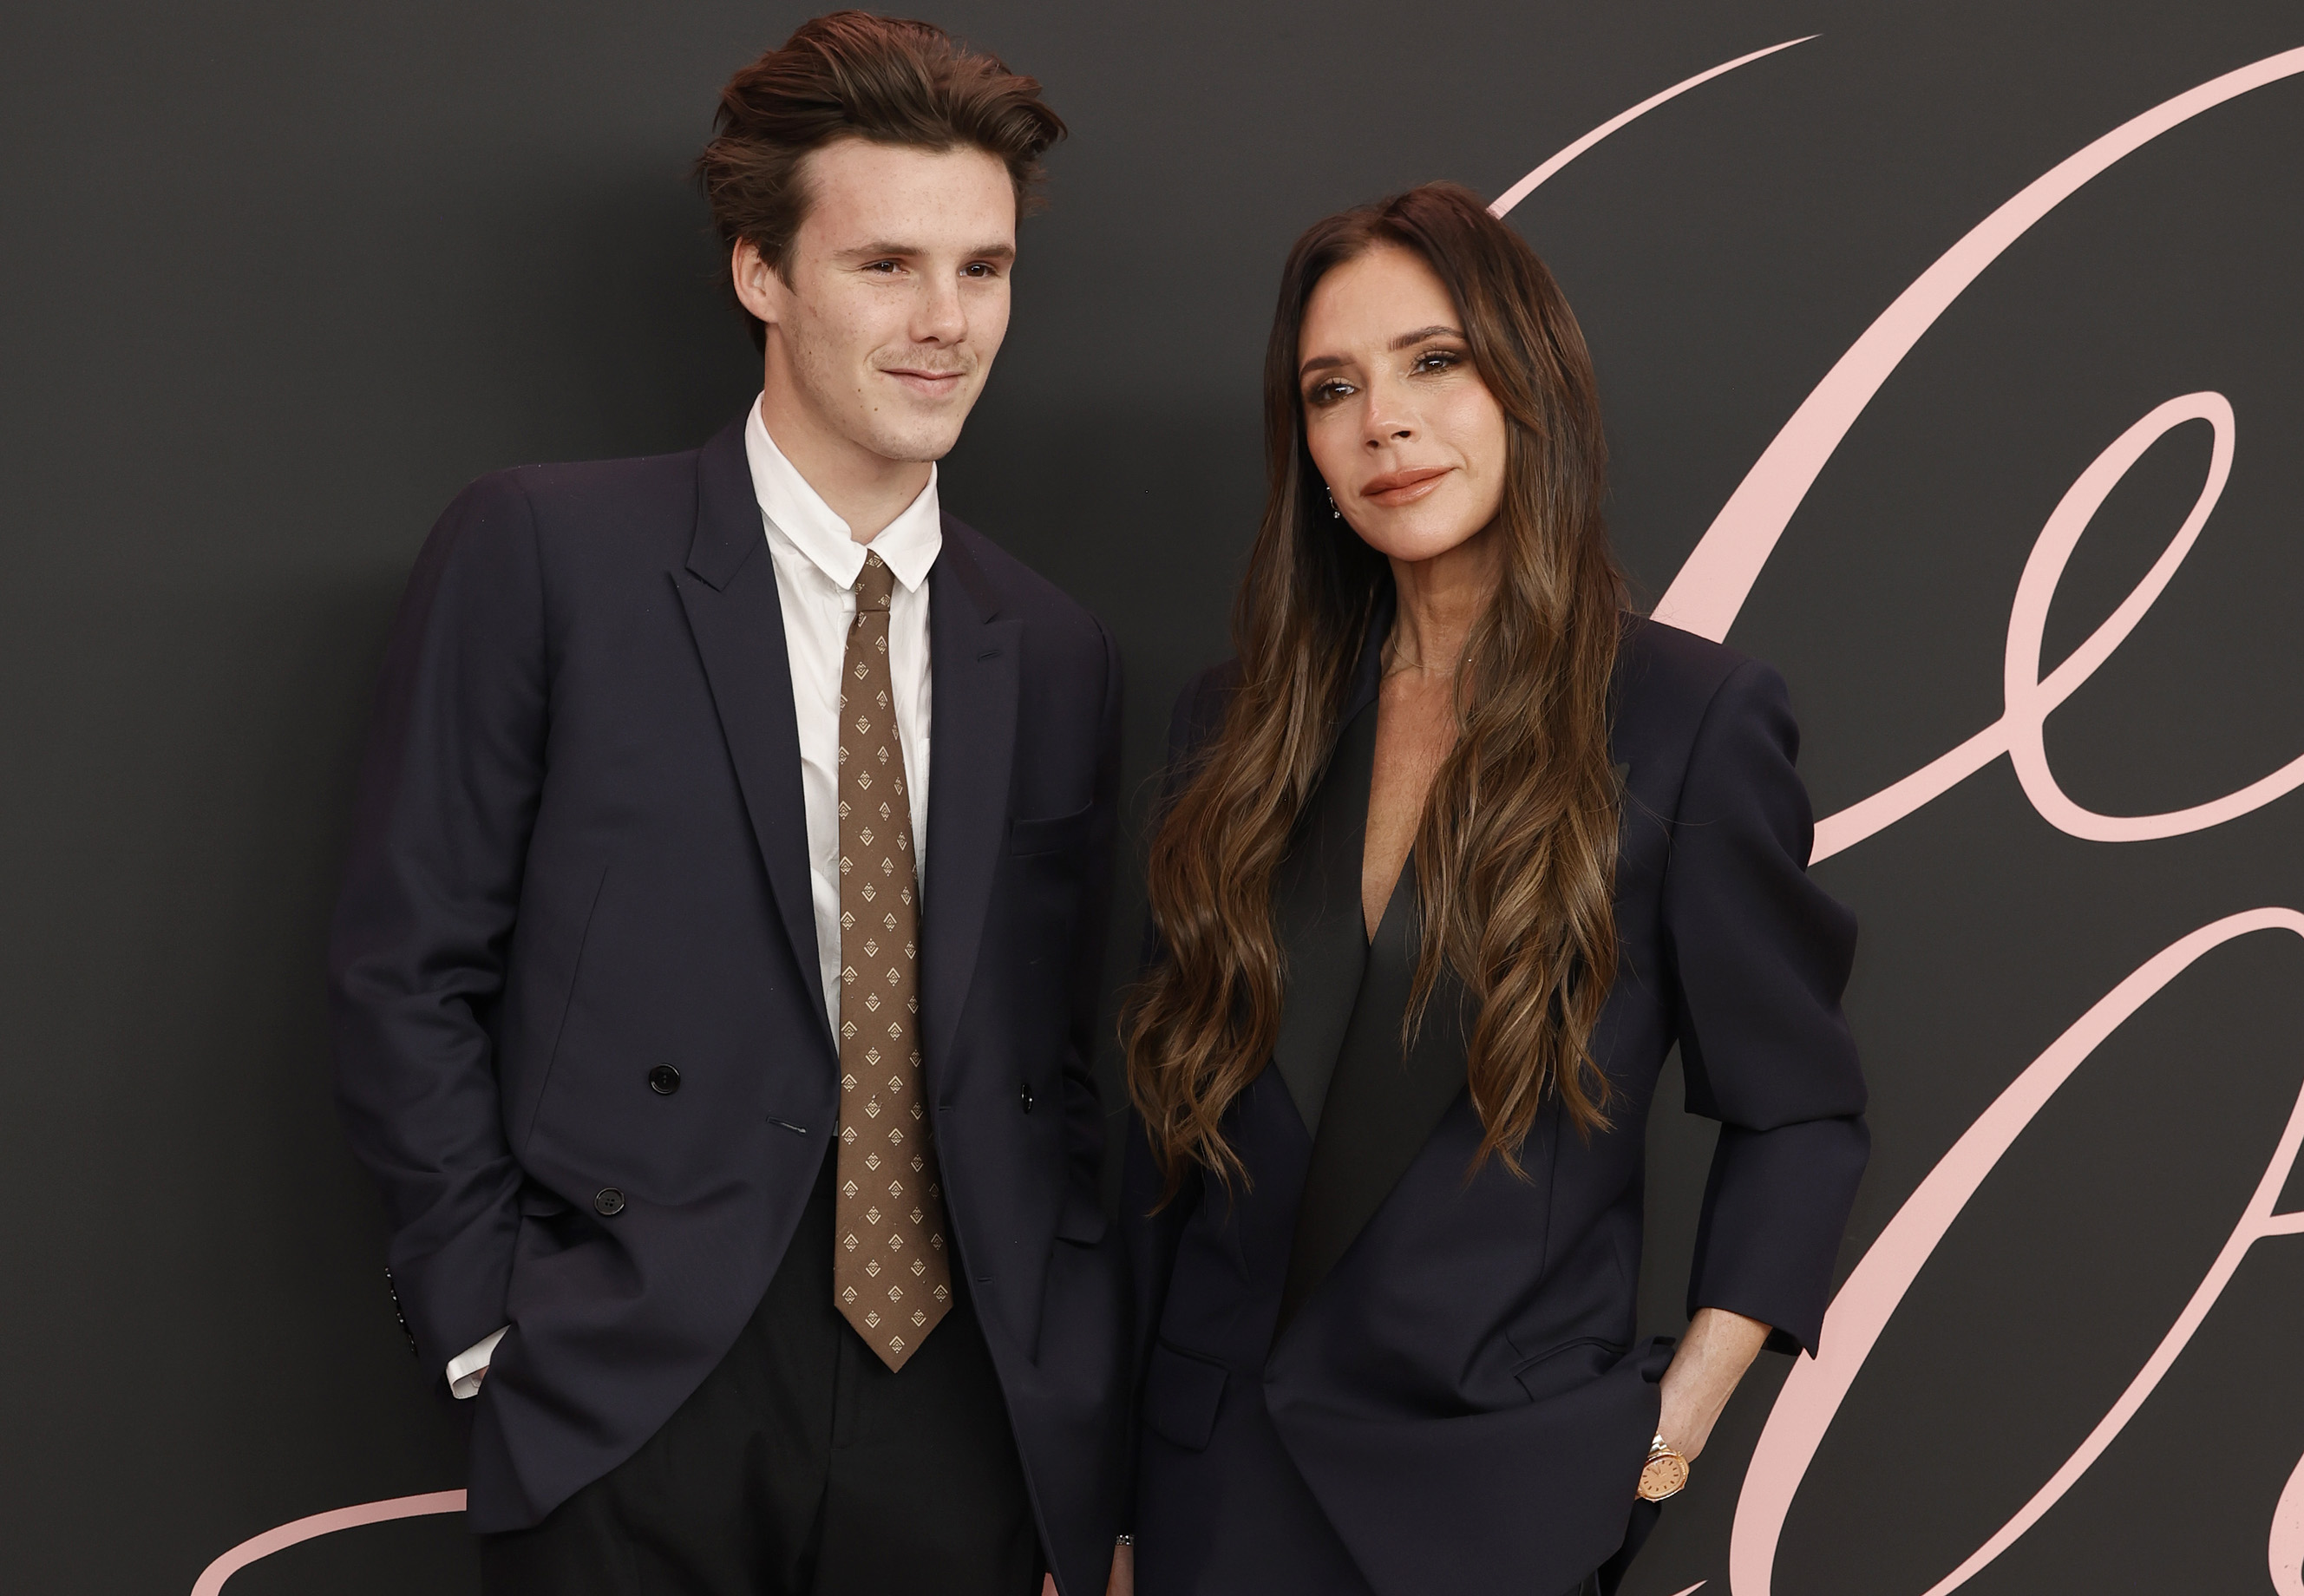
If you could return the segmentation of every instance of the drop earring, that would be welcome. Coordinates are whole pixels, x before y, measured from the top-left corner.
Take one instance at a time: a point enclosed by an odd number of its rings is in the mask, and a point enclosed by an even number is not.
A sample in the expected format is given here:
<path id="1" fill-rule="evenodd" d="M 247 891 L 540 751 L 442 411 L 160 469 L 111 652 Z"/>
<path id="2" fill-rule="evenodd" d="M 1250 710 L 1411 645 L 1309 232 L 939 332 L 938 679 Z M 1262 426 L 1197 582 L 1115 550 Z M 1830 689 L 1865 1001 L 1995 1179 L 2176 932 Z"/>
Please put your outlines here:
<path id="1" fill-rule="evenodd" d="M 1332 519 L 1341 519 L 1341 512 L 1334 502 L 1332 487 L 1326 490 L 1327 500 L 1331 508 Z"/>

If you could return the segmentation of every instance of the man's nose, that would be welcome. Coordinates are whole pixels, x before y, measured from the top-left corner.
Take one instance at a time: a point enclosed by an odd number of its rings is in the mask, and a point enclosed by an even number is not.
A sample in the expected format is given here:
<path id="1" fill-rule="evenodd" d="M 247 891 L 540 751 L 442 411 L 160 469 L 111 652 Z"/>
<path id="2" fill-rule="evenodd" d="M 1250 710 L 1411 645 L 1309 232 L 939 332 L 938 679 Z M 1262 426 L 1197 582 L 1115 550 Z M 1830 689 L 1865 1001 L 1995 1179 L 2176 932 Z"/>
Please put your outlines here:
<path id="1" fill-rule="evenodd" d="M 916 342 L 951 343 L 961 341 L 967 332 L 967 317 L 958 283 L 948 279 L 932 280 L 922 299 L 916 307 L 912 334 Z"/>

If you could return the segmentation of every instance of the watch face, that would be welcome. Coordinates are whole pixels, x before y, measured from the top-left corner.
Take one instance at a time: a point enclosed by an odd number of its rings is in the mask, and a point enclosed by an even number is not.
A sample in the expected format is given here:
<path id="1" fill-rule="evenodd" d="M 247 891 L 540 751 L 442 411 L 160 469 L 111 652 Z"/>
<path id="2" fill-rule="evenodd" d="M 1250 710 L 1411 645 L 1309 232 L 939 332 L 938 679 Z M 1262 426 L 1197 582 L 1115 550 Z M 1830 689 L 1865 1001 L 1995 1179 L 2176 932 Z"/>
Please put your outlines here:
<path id="1" fill-rule="evenodd" d="M 1685 1459 L 1674 1454 L 1652 1455 L 1641 1471 L 1638 1493 L 1642 1499 L 1658 1501 L 1674 1495 L 1685 1486 L 1689 1476 L 1689 1465 Z"/>

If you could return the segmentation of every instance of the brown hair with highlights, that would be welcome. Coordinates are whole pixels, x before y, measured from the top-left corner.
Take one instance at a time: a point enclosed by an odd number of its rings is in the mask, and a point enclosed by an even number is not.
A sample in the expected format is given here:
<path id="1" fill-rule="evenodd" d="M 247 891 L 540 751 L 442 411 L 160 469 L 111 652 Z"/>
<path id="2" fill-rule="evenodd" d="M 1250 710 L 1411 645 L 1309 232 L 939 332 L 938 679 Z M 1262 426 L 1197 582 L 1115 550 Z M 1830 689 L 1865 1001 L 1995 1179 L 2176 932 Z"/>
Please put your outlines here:
<path id="1" fill-rule="evenodd" d="M 1244 1172 L 1220 1125 L 1227 1107 L 1267 1064 L 1277 1034 L 1285 972 L 1271 912 L 1273 879 L 1326 767 L 1368 627 L 1392 580 L 1387 562 L 1331 514 L 1304 434 L 1298 338 L 1309 300 L 1325 274 L 1376 248 L 1413 250 L 1452 292 L 1476 368 L 1507 418 L 1506 483 L 1495 528 L 1503 544 L 1499 588 L 1469 637 L 1457 674 L 1457 740 L 1434 779 L 1413 846 L 1423 939 L 1408 1023 L 1411 1034 L 1445 963 L 1466 992 L 1468 1090 L 1485 1132 L 1475 1166 L 1495 1155 L 1518 1175 L 1520 1149 L 1549 1100 L 1584 1134 L 1606 1127 L 1609 1085 L 1588 1045 L 1618 964 L 1613 904 L 1619 801 L 1609 755 L 1609 698 L 1625 590 L 1603 526 L 1606 458 L 1595 376 L 1580 331 L 1553 276 L 1529 246 L 1461 186 L 1435 182 L 1317 223 L 1298 241 L 1285 266 L 1263 373 L 1267 500 L 1233 613 L 1241 678 L 1220 729 L 1183 771 L 1151 845 L 1147 885 L 1160 952 L 1124 1011 L 1129 1087 L 1173 1198 L 1195 1165 L 1230 1179 Z"/>

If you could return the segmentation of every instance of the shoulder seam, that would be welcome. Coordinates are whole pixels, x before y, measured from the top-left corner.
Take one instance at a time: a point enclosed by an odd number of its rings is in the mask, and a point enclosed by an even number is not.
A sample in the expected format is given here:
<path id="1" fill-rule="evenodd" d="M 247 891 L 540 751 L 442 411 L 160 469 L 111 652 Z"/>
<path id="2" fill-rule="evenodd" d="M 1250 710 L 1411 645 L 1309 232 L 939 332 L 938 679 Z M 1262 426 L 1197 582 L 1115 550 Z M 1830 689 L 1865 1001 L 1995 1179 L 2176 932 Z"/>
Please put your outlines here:
<path id="1" fill-rule="evenodd" d="M 1689 756 L 1683 764 L 1679 785 L 1673 796 L 1672 814 L 1673 825 L 1676 833 L 1690 772 L 1715 714 L 1731 686 L 1748 671 L 1762 664 L 1758 660 L 1748 656 L 1741 659 L 1715 684 L 1697 722 L 1689 745 Z"/>

